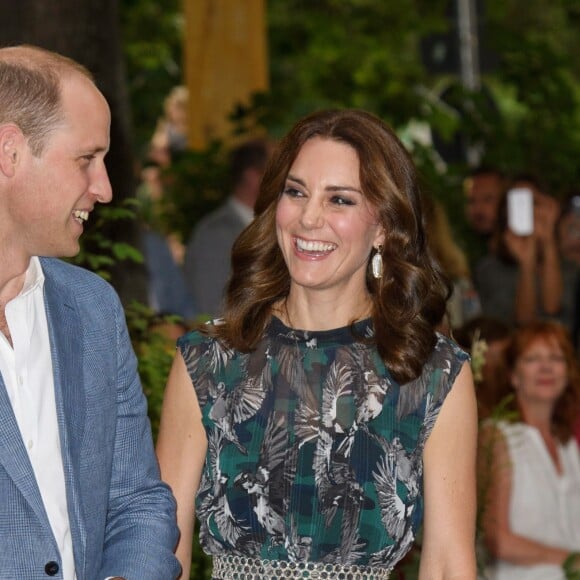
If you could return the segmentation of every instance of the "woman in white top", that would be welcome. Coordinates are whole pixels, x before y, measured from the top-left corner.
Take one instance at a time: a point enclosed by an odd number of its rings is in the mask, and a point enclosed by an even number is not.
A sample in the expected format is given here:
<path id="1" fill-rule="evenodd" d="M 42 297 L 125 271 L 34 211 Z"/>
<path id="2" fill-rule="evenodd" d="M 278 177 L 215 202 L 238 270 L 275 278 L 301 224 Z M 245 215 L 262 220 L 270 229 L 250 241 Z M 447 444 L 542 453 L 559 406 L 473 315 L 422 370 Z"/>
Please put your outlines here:
<path id="1" fill-rule="evenodd" d="M 566 578 L 564 568 L 580 570 L 580 531 L 580 456 L 578 446 L 572 435 L 572 428 L 578 412 L 579 391 L 578 372 L 571 343 L 565 330 L 557 322 L 537 321 L 522 327 L 515 332 L 505 353 L 506 371 L 504 396 L 512 389 L 515 394 L 513 403 L 519 412 L 519 422 L 487 423 L 482 431 L 480 454 L 482 483 L 485 493 L 482 514 L 486 543 L 493 560 L 488 577 L 495 580 L 562 580 Z"/>

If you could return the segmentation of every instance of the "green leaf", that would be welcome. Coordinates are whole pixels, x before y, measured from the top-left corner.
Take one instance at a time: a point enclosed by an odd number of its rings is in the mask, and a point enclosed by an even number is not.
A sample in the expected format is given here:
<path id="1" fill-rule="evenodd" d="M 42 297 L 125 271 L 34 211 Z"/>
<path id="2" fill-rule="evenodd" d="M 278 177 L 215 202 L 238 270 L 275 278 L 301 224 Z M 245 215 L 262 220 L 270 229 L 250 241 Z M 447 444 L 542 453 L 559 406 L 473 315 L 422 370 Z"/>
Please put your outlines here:
<path id="1" fill-rule="evenodd" d="M 129 260 L 136 263 L 144 263 L 144 258 L 142 253 L 134 247 L 125 243 L 117 242 L 112 245 L 112 251 L 114 256 L 118 261 L 122 261 Z"/>

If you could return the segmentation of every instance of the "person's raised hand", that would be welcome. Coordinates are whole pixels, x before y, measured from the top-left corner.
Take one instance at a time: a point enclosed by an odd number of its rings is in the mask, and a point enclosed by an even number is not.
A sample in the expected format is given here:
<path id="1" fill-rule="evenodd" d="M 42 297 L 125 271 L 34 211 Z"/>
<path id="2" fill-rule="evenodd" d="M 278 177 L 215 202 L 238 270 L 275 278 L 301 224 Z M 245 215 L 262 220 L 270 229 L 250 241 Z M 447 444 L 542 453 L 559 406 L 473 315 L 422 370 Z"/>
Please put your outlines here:
<path id="1" fill-rule="evenodd" d="M 504 241 L 510 253 L 521 266 L 527 266 L 531 267 L 535 266 L 536 258 L 536 240 L 533 235 L 525 236 L 520 236 L 507 229 L 504 234 Z"/>
<path id="2" fill-rule="evenodd" d="M 550 243 L 555 241 L 555 234 L 556 224 L 559 217 L 560 210 L 560 206 L 554 198 L 544 194 L 536 193 L 534 196 L 534 235 L 538 242 L 545 243 Z"/>

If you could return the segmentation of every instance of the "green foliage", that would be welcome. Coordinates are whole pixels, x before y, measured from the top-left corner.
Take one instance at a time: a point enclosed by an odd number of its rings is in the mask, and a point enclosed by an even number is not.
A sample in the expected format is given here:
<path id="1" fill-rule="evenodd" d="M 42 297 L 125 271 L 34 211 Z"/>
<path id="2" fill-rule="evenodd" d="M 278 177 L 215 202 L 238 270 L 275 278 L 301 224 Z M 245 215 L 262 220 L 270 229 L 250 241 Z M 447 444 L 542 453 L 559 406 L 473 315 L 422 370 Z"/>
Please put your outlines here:
<path id="1" fill-rule="evenodd" d="M 360 107 L 376 113 L 396 129 L 412 151 L 425 190 L 443 202 L 463 247 L 473 247 L 463 218 L 462 179 L 468 169 L 465 162 L 444 163 L 425 136 L 433 135 L 450 144 L 460 139 L 482 148 L 484 164 L 496 165 L 508 173 L 535 172 L 557 196 L 579 183 L 580 121 L 580 45 L 577 41 L 580 21 L 580 4 L 575 0 L 486 0 L 482 26 L 486 46 L 497 54 L 497 66 L 485 74 L 483 92 L 469 92 L 462 87 L 457 75 L 437 76 L 428 71 L 421 60 L 420 43 L 426 36 L 451 30 L 446 16 L 447 0 L 402 0 L 394 3 L 381 0 L 290 0 L 267 2 L 267 16 L 271 91 L 253 96 L 250 107 L 238 107 L 231 113 L 239 131 L 255 120 L 274 138 L 281 137 L 300 116 L 323 107 Z M 181 83 L 181 17 L 179 0 L 128 0 L 122 4 L 126 54 L 138 149 L 151 136 L 165 96 L 174 85 Z M 165 176 L 167 194 L 161 214 L 167 228 L 186 240 L 196 220 L 220 203 L 227 192 L 223 144 L 214 143 L 204 151 L 186 153 Z M 144 383 L 150 397 L 154 422 L 160 400 L 161 376 L 168 369 L 164 346 L 145 334 L 135 347 L 140 354 Z M 105 240 L 96 238 L 97 253 L 94 257 L 81 256 L 93 269 L 107 270 L 111 252 Z M 209 567 L 196 542 L 192 578 L 209 578 Z M 404 561 L 405 578 L 416 578 L 417 551 Z M 116 256 L 127 257 L 127 248 L 114 250 Z M 508 409 L 500 406 L 497 417 L 505 418 Z"/>
<path id="2" fill-rule="evenodd" d="M 444 204 L 463 246 L 477 251 L 463 220 L 462 179 L 468 169 L 465 162 L 444 163 L 427 140 L 423 142 L 409 130 L 409 121 L 427 128 L 426 133 L 436 134 L 443 142 L 453 143 L 458 140 L 478 146 L 484 152 L 482 163 L 498 166 L 507 173 L 534 172 L 559 196 L 578 183 L 580 170 L 576 159 L 580 150 L 580 51 L 576 42 L 580 9 L 571 1 L 487 0 L 482 17 L 485 45 L 497 54 L 497 66 L 483 77 L 483 92 L 470 92 L 463 88 L 457 75 L 437 76 L 424 69 L 419 45 L 426 36 L 451 30 L 446 15 L 447 1 L 406 0 L 396 3 L 368 0 L 306 2 L 302 0 L 268 3 L 268 31 L 271 89 L 267 94 L 254 94 L 249 107 L 237 106 L 231 115 L 239 130 L 254 121 L 266 128 L 271 136 L 280 138 L 301 115 L 325 107 L 361 107 L 376 113 L 406 136 L 427 190 Z M 186 239 L 196 220 L 219 203 L 225 194 L 223 152 L 219 143 L 214 143 L 206 150 L 185 156 L 168 174 L 170 199 L 163 213 L 168 226 Z"/>
<path id="3" fill-rule="evenodd" d="M 424 72 L 418 48 L 421 37 L 427 32 L 444 27 L 443 9 L 445 1 L 404 0 L 396 3 L 367 0 L 344 2 L 333 0 L 323 0 L 313 3 L 302 0 L 291 0 L 286 2 L 273 2 L 268 4 L 268 24 L 270 53 L 271 93 L 273 103 L 277 104 L 272 120 L 283 126 L 284 130 L 300 116 L 315 109 L 329 106 L 365 108 L 378 114 L 394 126 L 399 126 L 418 114 L 421 100 L 414 90 L 424 76 Z"/>
<path id="4" fill-rule="evenodd" d="M 215 141 L 202 151 L 188 151 L 178 156 L 169 168 L 164 171 L 164 195 L 161 201 L 161 219 L 165 224 L 167 230 L 176 233 L 182 241 L 186 242 L 197 220 L 205 214 L 218 206 L 225 198 L 228 193 L 227 161 L 225 157 L 225 151 L 222 143 Z"/>
<path id="5" fill-rule="evenodd" d="M 164 330 L 176 322 L 178 322 L 178 318 L 169 316 L 159 317 L 148 307 L 138 302 L 134 302 L 124 310 L 134 349 L 138 359 L 138 368 L 144 391 L 148 401 L 148 410 L 154 438 L 156 441 L 159 425 L 164 391 L 172 361 L 175 353 L 175 341 L 169 337 Z"/>
<path id="6" fill-rule="evenodd" d="M 497 425 L 500 421 L 512 422 L 520 420 L 520 414 L 516 409 L 515 398 L 514 394 L 509 394 L 501 400 L 493 410 L 489 418 L 481 423 L 480 445 L 478 451 L 478 478 L 476 524 L 478 567 L 482 579 L 486 577 L 483 573 L 489 558 L 483 536 L 483 524 L 488 506 L 488 500 L 493 478 L 495 448 L 501 433 Z"/>
<path id="7" fill-rule="evenodd" d="M 566 580 L 580 580 L 580 552 L 572 552 L 565 560 L 562 566 L 565 576 Z"/>
<path id="8" fill-rule="evenodd" d="M 118 205 L 99 205 L 94 209 L 95 217 L 86 227 L 87 228 L 81 239 L 81 248 L 78 254 L 69 260 L 74 264 L 84 267 L 98 274 L 106 280 L 110 280 L 112 267 L 118 262 L 128 260 L 137 263 L 143 263 L 144 258 L 139 250 L 124 242 L 114 242 L 103 234 L 104 225 L 114 221 L 136 219 L 136 201 L 131 198 Z"/>
<path id="9" fill-rule="evenodd" d="M 487 23 L 490 37 L 501 59 L 493 80 L 497 99 L 502 111 L 501 125 L 502 133 L 495 139 L 489 138 L 489 157 L 499 164 L 516 171 L 532 171 L 545 180 L 556 194 L 564 192 L 578 182 L 580 175 L 577 158 L 580 147 L 580 70 L 578 62 L 580 55 L 577 40 L 580 10 L 577 4 L 564 0 L 553 2 L 511 0 L 501 3 L 497 1 L 489 3 Z"/>
<path id="10" fill-rule="evenodd" d="M 135 145 L 138 154 L 142 154 L 153 132 L 158 118 L 163 113 L 163 100 L 174 86 L 182 84 L 182 49 L 183 19 L 180 0 L 124 0 L 120 4 L 121 22 L 124 40 L 123 44 L 135 135 Z"/>

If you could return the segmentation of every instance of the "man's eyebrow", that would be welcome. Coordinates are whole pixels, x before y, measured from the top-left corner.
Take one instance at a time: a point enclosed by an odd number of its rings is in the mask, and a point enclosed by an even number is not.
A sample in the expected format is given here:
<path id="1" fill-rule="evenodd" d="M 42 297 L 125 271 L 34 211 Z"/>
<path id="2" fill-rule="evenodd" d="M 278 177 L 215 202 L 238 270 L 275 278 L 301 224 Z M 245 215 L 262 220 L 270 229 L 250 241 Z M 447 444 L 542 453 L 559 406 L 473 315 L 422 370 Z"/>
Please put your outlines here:
<path id="1" fill-rule="evenodd" d="M 93 147 L 88 147 L 80 149 L 80 156 L 90 154 L 105 153 L 105 154 L 109 152 L 109 147 L 101 146 L 91 146 Z"/>

